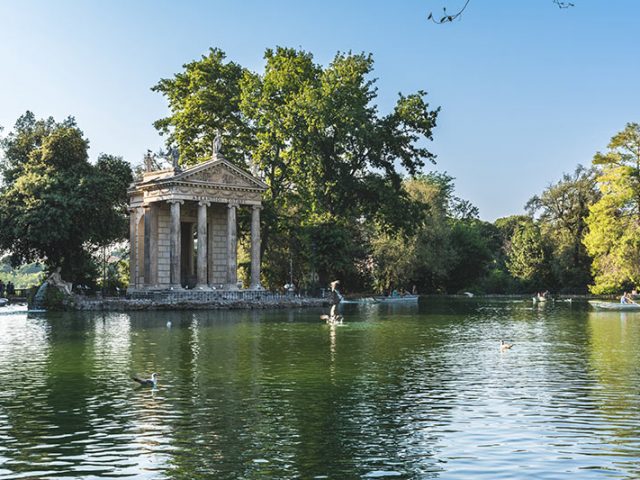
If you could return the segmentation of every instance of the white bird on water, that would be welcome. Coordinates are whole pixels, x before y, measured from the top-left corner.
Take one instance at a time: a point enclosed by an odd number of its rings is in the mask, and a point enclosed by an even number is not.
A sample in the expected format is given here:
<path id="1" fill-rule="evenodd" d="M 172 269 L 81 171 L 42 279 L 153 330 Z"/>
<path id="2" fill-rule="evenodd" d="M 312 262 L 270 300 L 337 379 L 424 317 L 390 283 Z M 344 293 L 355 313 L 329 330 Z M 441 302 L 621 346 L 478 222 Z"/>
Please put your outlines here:
<path id="1" fill-rule="evenodd" d="M 506 343 L 504 340 L 501 340 L 500 350 L 503 351 L 505 351 L 511 349 L 513 346 L 513 344 Z"/>
<path id="2" fill-rule="evenodd" d="M 137 376 L 132 376 L 131 378 L 142 386 L 155 387 L 157 386 L 157 373 L 152 373 L 150 379 L 142 379 Z"/>

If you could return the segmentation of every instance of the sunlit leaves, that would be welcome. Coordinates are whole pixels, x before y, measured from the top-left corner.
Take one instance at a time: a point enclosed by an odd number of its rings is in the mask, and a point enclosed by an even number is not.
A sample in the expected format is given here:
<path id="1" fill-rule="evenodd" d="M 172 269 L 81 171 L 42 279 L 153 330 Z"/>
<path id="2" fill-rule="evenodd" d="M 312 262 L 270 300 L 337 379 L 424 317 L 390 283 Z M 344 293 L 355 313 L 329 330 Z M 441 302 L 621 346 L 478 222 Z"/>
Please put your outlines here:
<path id="1" fill-rule="evenodd" d="M 589 230 L 584 242 L 588 252 L 593 258 L 593 270 L 595 282 L 591 289 L 594 293 L 609 293 L 618 291 L 629 286 L 634 287 L 640 283 L 640 124 L 628 123 L 624 130 L 614 136 L 608 146 L 609 150 L 604 153 L 598 152 L 594 157 L 594 163 L 602 166 L 602 172 L 597 181 L 602 194 L 601 199 L 592 206 L 587 221 Z"/>

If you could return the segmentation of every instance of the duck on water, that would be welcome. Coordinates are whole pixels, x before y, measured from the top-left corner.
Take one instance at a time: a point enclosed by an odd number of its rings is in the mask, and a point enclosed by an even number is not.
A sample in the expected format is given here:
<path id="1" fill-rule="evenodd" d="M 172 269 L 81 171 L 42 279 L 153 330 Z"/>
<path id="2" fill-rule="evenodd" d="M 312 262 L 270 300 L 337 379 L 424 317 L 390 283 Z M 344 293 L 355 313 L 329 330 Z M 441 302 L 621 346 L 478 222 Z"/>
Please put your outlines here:
<path id="1" fill-rule="evenodd" d="M 501 352 L 507 351 L 513 347 L 513 344 L 510 344 L 506 342 L 503 340 L 501 340 L 500 348 Z"/>
<path id="2" fill-rule="evenodd" d="M 157 372 L 156 374 L 155 372 L 151 374 L 151 378 L 147 379 L 144 379 L 137 376 L 132 376 L 131 379 L 136 382 L 140 384 L 141 386 L 150 387 L 157 387 Z"/>

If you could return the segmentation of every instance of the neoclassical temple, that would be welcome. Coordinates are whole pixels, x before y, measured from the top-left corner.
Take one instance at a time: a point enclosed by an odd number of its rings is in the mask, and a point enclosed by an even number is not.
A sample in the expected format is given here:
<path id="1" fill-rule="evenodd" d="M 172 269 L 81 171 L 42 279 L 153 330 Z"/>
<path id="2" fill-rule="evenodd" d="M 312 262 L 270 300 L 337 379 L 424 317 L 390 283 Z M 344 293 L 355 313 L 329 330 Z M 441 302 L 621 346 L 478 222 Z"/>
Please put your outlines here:
<path id="1" fill-rule="evenodd" d="M 129 191 L 130 203 L 130 292 L 161 290 L 178 290 L 184 288 L 208 290 L 212 288 L 234 290 L 238 288 L 237 267 L 237 209 L 245 208 L 251 209 L 251 289 L 260 289 L 260 213 L 263 193 L 267 188 L 266 184 L 224 159 L 218 152 L 219 142 L 210 160 L 182 170 L 174 159 L 173 168 L 156 170 L 146 161 L 146 171 L 141 181 L 133 184 Z"/>

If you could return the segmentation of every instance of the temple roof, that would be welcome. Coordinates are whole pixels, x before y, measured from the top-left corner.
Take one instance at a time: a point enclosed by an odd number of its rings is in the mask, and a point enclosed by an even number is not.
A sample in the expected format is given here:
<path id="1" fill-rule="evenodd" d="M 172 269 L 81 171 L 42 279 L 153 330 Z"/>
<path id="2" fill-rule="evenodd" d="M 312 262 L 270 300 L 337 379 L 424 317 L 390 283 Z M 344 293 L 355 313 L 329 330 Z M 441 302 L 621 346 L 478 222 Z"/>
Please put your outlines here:
<path id="1" fill-rule="evenodd" d="M 144 180 L 135 184 L 137 188 L 147 188 L 154 185 L 158 186 L 177 182 L 191 183 L 199 185 L 205 184 L 223 187 L 241 187 L 261 190 L 265 191 L 268 187 L 264 182 L 234 165 L 223 158 L 215 158 L 210 160 L 176 172 L 172 169 L 161 170 L 145 173 Z"/>
<path id="2" fill-rule="evenodd" d="M 184 200 L 238 201 L 242 203 L 254 203 L 261 200 L 262 194 L 268 187 L 264 182 L 239 168 L 220 156 L 182 170 L 167 169 L 145 172 L 143 180 L 134 184 L 129 190 L 129 195 L 133 198 L 143 197 L 145 204 L 149 202 L 175 199 Z"/>

